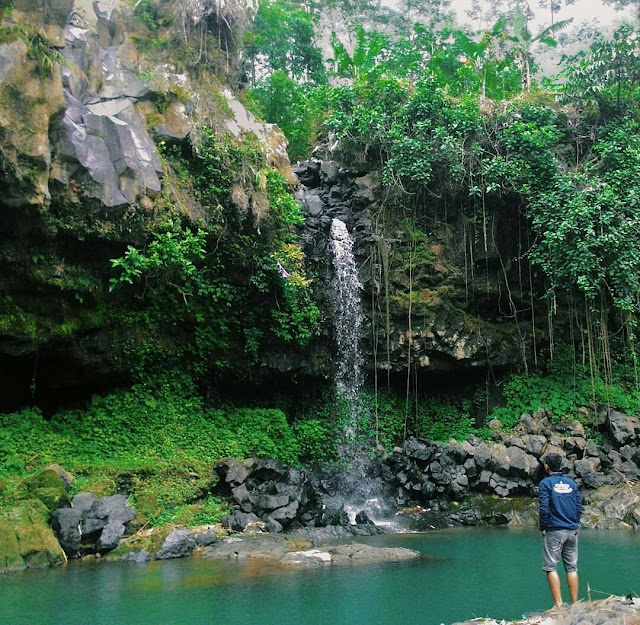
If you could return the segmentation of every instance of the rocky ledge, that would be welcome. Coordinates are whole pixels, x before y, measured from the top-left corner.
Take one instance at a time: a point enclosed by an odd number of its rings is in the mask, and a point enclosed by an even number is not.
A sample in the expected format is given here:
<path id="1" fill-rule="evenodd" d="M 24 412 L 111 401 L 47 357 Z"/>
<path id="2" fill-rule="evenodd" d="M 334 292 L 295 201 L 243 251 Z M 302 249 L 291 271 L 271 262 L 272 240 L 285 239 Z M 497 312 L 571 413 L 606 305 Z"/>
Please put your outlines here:
<path id="1" fill-rule="evenodd" d="M 559 608 L 542 613 L 531 614 L 521 620 L 515 621 L 496 620 L 489 618 L 478 618 L 467 621 L 455 623 L 452 625 L 640 625 L 640 598 L 610 597 L 602 601 L 594 602 L 580 602 L 570 606 L 568 604 Z"/>

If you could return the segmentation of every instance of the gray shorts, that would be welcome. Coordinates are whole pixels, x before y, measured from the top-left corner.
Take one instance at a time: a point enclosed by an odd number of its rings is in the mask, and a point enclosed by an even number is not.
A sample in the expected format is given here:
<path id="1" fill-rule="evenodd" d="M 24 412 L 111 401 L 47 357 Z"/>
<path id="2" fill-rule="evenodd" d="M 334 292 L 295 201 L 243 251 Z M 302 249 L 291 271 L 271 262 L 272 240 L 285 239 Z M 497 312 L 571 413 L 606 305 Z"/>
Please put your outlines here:
<path id="1" fill-rule="evenodd" d="M 575 572 L 579 569 L 577 568 L 578 554 L 578 534 L 577 530 L 553 530 L 546 532 L 543 538 L 542 559 L 542 570 L 546 572 L 557 570 L 558 563 L 561 557 L 566 572 Z"/>

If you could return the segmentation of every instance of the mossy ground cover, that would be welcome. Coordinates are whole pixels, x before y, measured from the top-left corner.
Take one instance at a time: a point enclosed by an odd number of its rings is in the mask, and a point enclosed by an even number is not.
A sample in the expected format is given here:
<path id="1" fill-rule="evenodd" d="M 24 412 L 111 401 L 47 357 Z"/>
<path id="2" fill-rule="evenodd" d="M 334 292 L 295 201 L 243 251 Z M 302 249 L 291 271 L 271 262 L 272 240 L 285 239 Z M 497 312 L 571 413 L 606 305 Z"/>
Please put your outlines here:
<path id="1" fill-rule="evenodd" d="M 53 462 L 60 464 L 75 476 L 71 494 L 87 490 L 100 498 L 120 492 L 129 495 L 142 524 L 178 523 L 188 525 L 216 522 L 224 512 L 224 506 L 210 494 L 216 480 L 213 471 L 213 464 L 222 457 L 246 458 L 253 455 L 275 457 L 289 463 L 297 462 L 299 446 L 283 412 L 279 409 L 226 407 L 214 409 L 205 406 L 202 398 L 187 390 L 161 384 L 147 384 L 93 399 L 86 410 L 63 410 L 47 418 L 37 409 L 31 408 L 0 416 L 0 508 L 7 509 L 26 496 L 28 479 Z"/>

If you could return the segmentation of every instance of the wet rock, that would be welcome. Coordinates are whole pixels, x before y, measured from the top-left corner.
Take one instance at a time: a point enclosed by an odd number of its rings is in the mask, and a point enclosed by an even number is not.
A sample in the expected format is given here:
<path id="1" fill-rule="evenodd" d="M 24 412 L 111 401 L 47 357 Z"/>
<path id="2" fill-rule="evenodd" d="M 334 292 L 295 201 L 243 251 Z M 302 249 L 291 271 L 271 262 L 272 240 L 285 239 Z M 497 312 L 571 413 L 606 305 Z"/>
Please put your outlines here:
<path id="1" fill-rule="evenodd" d="M 363 510 L 357 513 L 355 517 L 355 521 L 357 525 L 374 525 L 374 522 L 370 518 L 366 511 Z"/>
<path id="2" fill-rule="evenodd" d="M 141 549 L 143 550 L 132 551 L 122 556 L 121 559 L 123 561 L 143 563 L 141 562 L 147 562 L 151 560 L 151 555 L 147 550 Z"/>
<path id="3" fill-rule="evenodd" d="M 294 174 L 296 175 L 302 185 L 310 189 L 314 189 L 320 185 L 320 165 L 318 162 L 306 161 L 301 163 L 293 169 Z"/>

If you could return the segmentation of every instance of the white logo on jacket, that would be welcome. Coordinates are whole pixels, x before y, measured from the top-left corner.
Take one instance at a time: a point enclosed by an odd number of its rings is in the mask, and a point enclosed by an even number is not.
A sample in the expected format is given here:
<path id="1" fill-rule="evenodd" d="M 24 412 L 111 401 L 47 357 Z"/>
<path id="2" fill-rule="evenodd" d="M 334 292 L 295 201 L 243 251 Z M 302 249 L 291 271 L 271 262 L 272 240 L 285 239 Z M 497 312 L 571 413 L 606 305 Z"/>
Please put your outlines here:
<path id="1" fill-rule="evenodd" d="M 554 485 L 553 489 L 555 493 L 562 494 L 568 494 L 573 492 L 571 485 L 563 482 L 559 482 Z"/>

